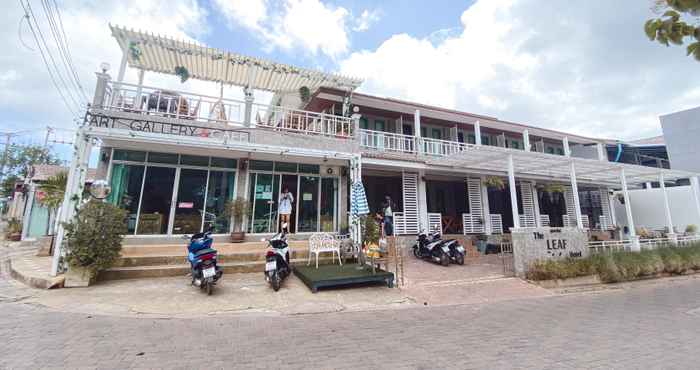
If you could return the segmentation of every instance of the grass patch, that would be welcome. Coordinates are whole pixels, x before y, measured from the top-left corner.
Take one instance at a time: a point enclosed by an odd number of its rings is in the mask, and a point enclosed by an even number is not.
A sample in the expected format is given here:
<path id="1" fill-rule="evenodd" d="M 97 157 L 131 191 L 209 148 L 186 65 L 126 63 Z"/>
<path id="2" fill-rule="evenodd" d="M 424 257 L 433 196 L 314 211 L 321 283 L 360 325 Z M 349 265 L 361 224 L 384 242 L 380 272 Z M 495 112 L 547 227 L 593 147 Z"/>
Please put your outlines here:
<path id="1" fill-rule="evenodd" d="M 644 250 L 640 252 L 617 252 L 592 255 L 586 258 L 536 261 L 530 265 L 526 274 L 527 279 L 537 280 L 566 279 L 597 274 L 603 282 L 609 283 L 633 280 L 663 273 L 679 275 L 691 271 L 700 271 L 700 243 L 695 243 L 689 246 L 681 247 L 670 246 L 651 250 Z"/>

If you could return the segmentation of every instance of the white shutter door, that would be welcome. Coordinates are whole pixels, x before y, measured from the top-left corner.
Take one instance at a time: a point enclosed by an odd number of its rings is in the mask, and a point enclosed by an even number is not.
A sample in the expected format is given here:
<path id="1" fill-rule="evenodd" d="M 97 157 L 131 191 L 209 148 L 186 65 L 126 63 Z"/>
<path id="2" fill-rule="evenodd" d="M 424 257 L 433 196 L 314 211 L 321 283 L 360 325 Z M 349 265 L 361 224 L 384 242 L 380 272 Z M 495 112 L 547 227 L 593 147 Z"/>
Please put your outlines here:
<path id="1" fill-rule="evenodd" d="M 463 225 L 465 233 L 485 233 L 485 224 L 483 221 L 483 211 L 482 188 L 481 179 L 477 178 L 467 178 L 467 188 L 469 207 L 469 214 L 463 217 Z"/>
<path id="2" fill-rule="evenodd" d="M 602 215 L 600 221 L 600 228 L 603 230 L 608 230 L 612 228 L 612 219 L 611 214 L 610 203 L 608 200 L 608 190 L 604 188 L 599 189 L 600 204 L 602 211 Z"/>
<path id="3" fill-rule="evenodd" d="M 535 218 L 533 195 L 532 187 L 530 183 L 520 183 L 521 196 L 522 200 L 523 210 L 523 214 L 521 217 L 521 227 L 536 227 Z"/>
<path id="4" fill-rule="evenodd" d="M 402 176 L 403 190 L 403 216 L 405 225 L 405 229 L 402 231 L 406 234 L 418 234 L 419 230 L 418 190 L 418 175 L 415 173 L 406 173 L 404 172 Z"/>
<path id="5" fill-rule="evenodd" d="M 577 225 L 576 217 L 575 206 L 573 191 L 571 186 L 565 186 L 565 190 L 564 197 L 566 209 L 567 218 L 564 218 L 564 227 L 576 227 Z"/>

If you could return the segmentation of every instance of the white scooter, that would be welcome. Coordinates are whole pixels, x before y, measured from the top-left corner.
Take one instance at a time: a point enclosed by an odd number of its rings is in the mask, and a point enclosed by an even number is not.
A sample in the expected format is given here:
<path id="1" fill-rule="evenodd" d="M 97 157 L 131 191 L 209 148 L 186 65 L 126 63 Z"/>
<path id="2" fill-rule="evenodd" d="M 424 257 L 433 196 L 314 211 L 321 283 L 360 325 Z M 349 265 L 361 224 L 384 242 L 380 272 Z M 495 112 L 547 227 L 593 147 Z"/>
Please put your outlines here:
<path id="1" fill-rule="evenodd" d="M 274 291 L 279 291 L 283 279 L 284 279 L 291 274 L 292 270 L 290 263 L 289 247 L 287 241 L 287 236 L 286 231 L 287 225 L 286 223 L 282 225 L 282 232 L 278 233 L 268 240 L 269 248 L 266 253 L 265 277 L 266 281 L 270 283 Z M 266 241 L 264 238 L 262 241 Z"/>

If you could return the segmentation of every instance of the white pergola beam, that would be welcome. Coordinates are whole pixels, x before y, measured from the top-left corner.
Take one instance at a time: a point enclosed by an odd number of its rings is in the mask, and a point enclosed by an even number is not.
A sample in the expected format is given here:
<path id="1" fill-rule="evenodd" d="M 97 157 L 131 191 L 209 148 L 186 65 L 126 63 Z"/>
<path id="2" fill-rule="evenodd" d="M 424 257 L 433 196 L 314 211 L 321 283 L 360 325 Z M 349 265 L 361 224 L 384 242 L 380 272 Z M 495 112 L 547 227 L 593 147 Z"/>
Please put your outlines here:
<path id="1" fill-rule="evenodd" d="M 658 178 L 660 184 L 660 188 L 662 192 L 664 203 L 664 209 L 667 223 L 668 231 L 668 236 L 671 240 L 675 240 L 675 234 L 670 207 L 669 199 L 668 198 L 668 194 L 666 190 L 665 182 L 663 173 L 659 173 Z"/>
<path id="2" fill-rule="evenodd" d="M 576 174 L 575 163 L 572 161 L 570 165 L 570 175 L 572 191 L 574 200 L 575 214 L 576 219 L 577 223 L 577 227 L 580 229 L 584 228 L 581 211 L 579 194 L 578 189 Z"/>
<path id="3" fill-rule="evenodd" d="M 620 178 L 624 200 L 626 213 L 629 232 L 631 243 L 631 249 L 634 251 L 639 251 L 641 248 L 639 244 L 639 240 L 637 236 L 634 222 L 633 217 L 627 183 L 626 176 L 624 167 L 620 171 Z"/>
<path id="4" fill-rule="evenodd" d="M 511 203 L 511 208 L 513 219 L 513 224 L 515 229 L 520 228 L 518 203 L 516 186 L 515 177 L 513 155 L 509 153 L 508 158 L 508 179 L 510 191 Z"/>

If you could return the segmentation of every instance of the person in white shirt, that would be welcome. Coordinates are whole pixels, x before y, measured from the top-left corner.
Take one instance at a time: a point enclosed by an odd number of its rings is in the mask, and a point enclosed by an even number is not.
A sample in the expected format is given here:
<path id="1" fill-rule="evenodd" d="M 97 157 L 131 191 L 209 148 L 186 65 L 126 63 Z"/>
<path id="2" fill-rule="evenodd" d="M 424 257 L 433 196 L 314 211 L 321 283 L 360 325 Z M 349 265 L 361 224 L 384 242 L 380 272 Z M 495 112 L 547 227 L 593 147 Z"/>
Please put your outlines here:
<path id="1" fill-rule="evenodd" d="M 294 201 L 294 197 L 287 187 L 284 187 L 279 199 L 279 204 L 278 209 L 282 226 L 288 233 L 289 229 L 288 228 L 290 216 L 292 212 L 292 206 Z"/>

